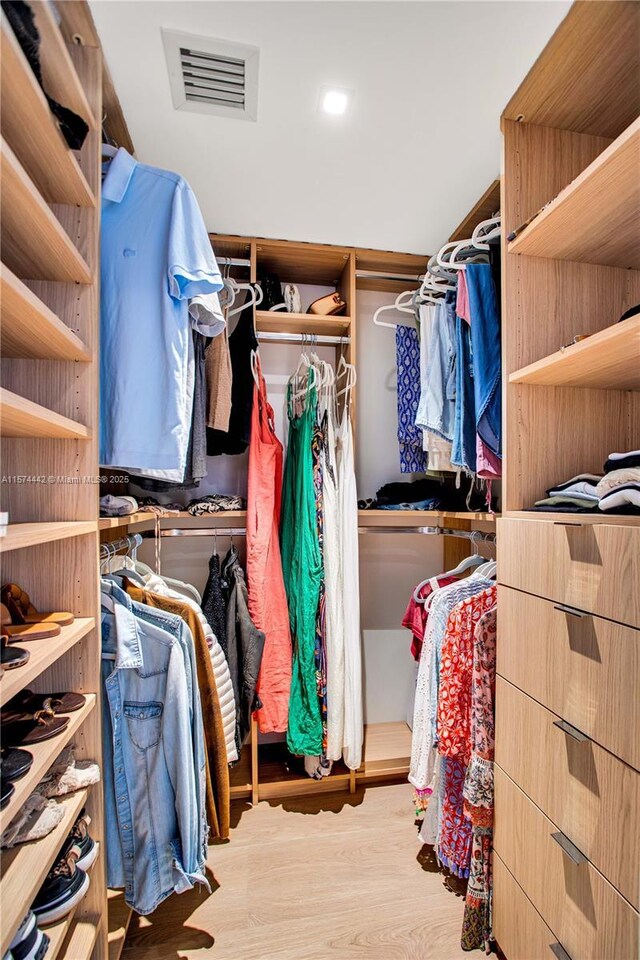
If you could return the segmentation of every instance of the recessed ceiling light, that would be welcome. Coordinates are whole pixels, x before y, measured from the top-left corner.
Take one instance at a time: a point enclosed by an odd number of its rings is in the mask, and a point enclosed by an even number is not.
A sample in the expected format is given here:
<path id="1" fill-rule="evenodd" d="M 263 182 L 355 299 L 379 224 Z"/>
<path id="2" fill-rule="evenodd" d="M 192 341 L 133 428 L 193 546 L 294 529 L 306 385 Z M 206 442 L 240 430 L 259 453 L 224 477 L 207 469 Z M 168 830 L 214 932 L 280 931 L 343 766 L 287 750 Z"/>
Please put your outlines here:
<path id="1" fill-rule="evenodd" d="M 348 108 L 351 98 L 351 91 L 335 88 L 323 87 L 320 96 L 320 109 L 325 113 L 336 116 L 345 114 Z"/>

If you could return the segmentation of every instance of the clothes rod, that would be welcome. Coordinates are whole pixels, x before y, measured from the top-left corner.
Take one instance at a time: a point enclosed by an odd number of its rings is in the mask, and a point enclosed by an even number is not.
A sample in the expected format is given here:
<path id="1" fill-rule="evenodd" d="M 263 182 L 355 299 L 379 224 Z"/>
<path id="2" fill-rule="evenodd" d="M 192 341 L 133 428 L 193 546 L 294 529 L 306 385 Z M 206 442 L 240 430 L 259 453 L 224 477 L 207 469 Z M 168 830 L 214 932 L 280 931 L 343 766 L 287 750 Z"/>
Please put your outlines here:
<path id="1" fill-rule="evenodd" d="M 216 256 L 216 261 L 220 264 L 227 266 L 234 266 L 251 267 L 251 259 L 235 258 L 228 258 L 220 256 Z"/>
<path id="2" fill-rule="evenodd" d="M 350 342 L 350 337 L 344 336 L 305 334 L 270 332 L 258 332 L 257 336 L 259 341 L 270 342 L 307 343 L 309 346 L 314 345 L 348 345 Z"/>
<path id="3" fill-rule="evenodd" d="M 381 279 L 414 282 L 422 281 L 423 277 L 424 276 L 395 273 L 384 272 L 364 270 L 355 270 L 356 279 Z"/>
<path id="4" fill-rule="evenodd" d="M 141 533 L 127 535 L 127 536 L 114 541 L 109 541 L 100 545 L 100 558 L 104 559 L 117 553 L 124 549 L 129 550 L 133 550 L 141 545 L 143 539 Z"/>
<path id="5" fill-rule="evenodd" d="M 244 536 L 246 532 L 246 527 L 210 527 L 206 528 L 176 528 L 160 529 L 160 538 L 173 537 L 186 537 L 215 536 L 219 534 L 222 536 Z M 155 531 L 145 531 L 139 535 L 148 538 L 155 538 Z"/>
<path id="6" fill-rule="evenodd" d="M 479 542 L 496 543 L 496 535 L 492 533 L 485 534 L 480 531 L 467 531 L 456 529 L 425 526 L 359 526 L 359 533 L 370 534 L 418 534 L 454 537 L 468 540 L 472 542 Z"/>

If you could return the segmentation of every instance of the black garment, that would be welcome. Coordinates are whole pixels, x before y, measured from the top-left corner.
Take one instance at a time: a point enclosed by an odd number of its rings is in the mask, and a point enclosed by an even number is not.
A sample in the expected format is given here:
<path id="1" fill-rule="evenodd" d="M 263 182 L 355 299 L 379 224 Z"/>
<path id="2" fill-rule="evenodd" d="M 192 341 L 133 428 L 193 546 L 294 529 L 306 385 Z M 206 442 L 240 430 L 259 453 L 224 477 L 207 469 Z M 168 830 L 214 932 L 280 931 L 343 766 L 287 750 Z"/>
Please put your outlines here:
<path id="1" fill-rule="evenodd" d="M 39 54 L 40 38 L 32 11 L 28 4 L 22 0 L 2 0 L 2 8 L 10 23 L 15 35 L 44 94 L 51 110 L 58 122 L 62 133 L 69 147 L 74 150 L 80 150 L 88 133 L 88 125 L 85 120 L 69 109 L 63 106 L 49 96 L 43 86 Z"/>
<path id="2" fill-rule="evenodd" d="M 497 237 L 488 241 L 489 249 L 489 260 L 496 293 L 496 299 L 499 324 L 501 321 L 501 238 Z"/>
<path id="3" fill-rule="evenodd" d="M 635 468 L 640 467 L 640 453 L 634 452 L 629 452 L 621 456 L 613 458 L 609 457 L 605 463 L 604 468 L 604 473 L 609 473 L 615 470 Z"/>
<path id="4" fill-rule="evenodd" d="M 481 491 L 475 491 L 469 495 L 469 504 L 467 504 L 467 493 L 462 487 L 456 488 L 454 476 L 448 476 L 443 479 L 422 478 L 411 482 L 394 482 L 386 484 L 377 491 L 376 498 L 371 502 L 366 502 L 366 509 L 377 509 L 386 506 L 404 503 L 416 503 L 431 499 L 438 499 L 441 503 L 441 509 L 455 512 L 464 511 L 476 511 L 481 512 L 486 509 L 486 495 Z"/>
<path id="5" fill-rule="evenodd" d="M 251 428 L 251 418 L 254 382 L 251 369 L 250 358 L 251 351 L 257 349 L 258 343 L 254 329 L 251 310 L 244 310 L 240 315 L 235 329 L 229 336 L 229 347 L 232 369 L 232 404 L 228 432 L 207 428 L 207 455 L 212 456 L 223 454 L 237 455 L 245 452 L 249 444 Z"/>
<path id="6" fill-rule="evenodd" d="M 209 561 L 209 576 L 204 591 L 202 601 L 202 610 L 228 661 L 228 650 L 226 628 L 226 608 L 223 585 L 220 567 L 220 561 L 218 555 L 214 552 Z"/>
<path id="7" fill-rule="evenodd" d="M 621 322 L 637 315 L 640 313 L 640 304 L 636 305 L 625 312 L 620 318 L 618 322 Z"/>
<path id="8" fill-rule="evenodd" d="M 236 743 L 239 755 L 243 743 L 250 729 L 252 713 L 263 705 L 256 692 L 256 685 L 261 665 L 265 639 L 265 634 L 257 628 L 251 619 L 248 608 L 248 594 L 244 572 L 239 562 L 235 549 L 231 548 L 223 564 L 223 581 L 229 589 L 227 609 L 227 639 L 228 653 L 227 657 L 236 703 Z"/>

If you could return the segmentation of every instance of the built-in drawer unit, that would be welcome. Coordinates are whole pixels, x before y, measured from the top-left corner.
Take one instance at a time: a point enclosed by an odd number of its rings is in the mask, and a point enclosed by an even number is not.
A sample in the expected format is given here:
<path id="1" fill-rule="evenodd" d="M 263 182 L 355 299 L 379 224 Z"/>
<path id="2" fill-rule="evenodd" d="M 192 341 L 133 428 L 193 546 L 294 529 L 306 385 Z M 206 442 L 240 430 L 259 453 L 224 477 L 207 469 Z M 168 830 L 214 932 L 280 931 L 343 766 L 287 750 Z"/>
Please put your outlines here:
<path id="1" fill-rule="evenodd" d="M 519 788 L 496 764 L 495 771 L 495 850 L 572 960 L 638 960 L 638 913 L 605 878 L 568 840 L 557 827 Z M 536 753 L 535 744 L 521 743 L 519 748 Z M 540 777 L 548 776 L 544 766 L 540 763 Z"/>
<path id="2" fill-rule="evenodd" d="M 508 960 L 566 960 L 570 960 L 563 948 L 498 856 L 494 851 L 493 862 L 493 933 L 498 945 Z"/>
<path id="3" fill-rule="evenodd" d="M 540 520 L 505 518 L 498 521 L 498 570 L 501 583 L 582 611 L 640 628 L 640 527 L 609 524 Z"/>

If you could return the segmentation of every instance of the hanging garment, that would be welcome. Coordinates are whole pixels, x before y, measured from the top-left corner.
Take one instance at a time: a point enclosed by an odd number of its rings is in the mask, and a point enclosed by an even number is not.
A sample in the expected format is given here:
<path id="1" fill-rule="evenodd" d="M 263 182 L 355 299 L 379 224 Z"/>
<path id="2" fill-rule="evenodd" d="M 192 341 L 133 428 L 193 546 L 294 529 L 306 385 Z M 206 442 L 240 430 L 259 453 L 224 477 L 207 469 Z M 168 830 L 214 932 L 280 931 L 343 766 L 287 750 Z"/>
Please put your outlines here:
<path id="1" fill-rule="evenodd" d="M 412 591 L 410 599 L 402 621 L 402 626 L 410 630 L 412 634 L 411 652 L 415 661 L 419 663 L 429 614 L 430 606 L 429 596 L 430 598 L 436 590 L 453 583 L 458 579 L 454 576 L 438 576 L 430 580 L 421 588 L 419 596 L 423 602 L 416 601 L 414 597 L 415 591 Z"/>
<path id="2" fill-rule="evenodd" d="M 218 431 L 227 432 L 229 427 L 229 420 L 231 412 L 231 394 L 233 377 L 227 329 L 226 325 L 221 334 L 209 343 L 205 352 L 205 370 L 207 393 L 207 403 L 206 426 Z"/>
<path id="3" fill-rule="evenodd" d="M 315 388 L 307 388 L 304 408 L 298 417 L 294 413 L 293 390 L 290 382 L 288 392 L 289 438 L 283 492 L 282 533 L 282 552 L 284 581 L 287 592 L 291 631 L 294 646 L 287 737 L 287 743 L 291 753 L 311 756 L 320 755 L 322 748 L 322 724 L 317 693 L 315 655 L 316 620 L 322 571 L 316 523 L 316 506 L 313 471 L 312 441 L 317 404 Z"/>
<path id="4" fill-rule="evenodd" d="M 455 316 L 456 346 L 456 375 L 455 418 L 451 462 L 453 466 L 461 468 L 470 474 L 476 474 L 476 427 L 471 334 L 468 318 L 465 283 L 463 275 L 458 278 L 458 288 L 461 304 L 456 310 L 456 294 L 449 290 L 446 295 L 446 309 Z"/>
<path id="5" fill-rule="evenodd" d="M 362 669 L 361 655 L 358 524 L 356 479 L 354 465 L 353 434 L 348 402 L 345 402 L 338 430 L 338 459 L 340 506 L 340 535 L 342 550 L 342 573 L 344 632 L 344 715 L 343 756 L 345 764 L 351 769 L 358 769 L 362 763 L 363 723 Z"/>
<path id="6" fill-rule="evenodd" d="M 226 627 L 226 605 L 223 593 L 223 586 L 220 565 L 220 559 L 215 551 L 209 559 L 209 574 L 203 594 L 202 603 L 202 610 L 228 661 L 228 649 Z"/>
<path id="7" fill-rule="evenodd" d="M 473 360 L 476 424 L 477 434 L 495 457 L 500 458 L 502 454 L 501 433 L 501 346 L 499 308 L 490 264 L 480 263 L 468 263 L 465 274 L 471 323 L 471 333 L 473 345 Z"/>
<path id="8" fill-rule="evenodd" d="M 254 623 L 265 635 L 264 650 L 257 685 L 257 692 L 262 705 L 257 712 L 257 721 L 262 733 L 283 732 L 287 730 L 292 663 L 292 650 L 287 597 L 284 586 L 279 539 L 283 453 L 282 444 L 275 434 L 273 410 L 267 401 L 266 386 L 258 359 L 256 359 L 256 374 L 258 382 L 254 387 L 251 435 L 249 451 L 246 534 L 247 552 L 247 572 L 249 613 Z"/>
<path id="9" fill-rule="evenodd" d="M 437 843 L 437 854 L 439 862 L 457 876 L 464 878 L 469 877 L 472 837 L 471 822 L 464 816 L 463 801 L 463 790 L 466 771 L 466 767 L 460 760 L 453 758 L 443 758 L 442 771 L 442 800 L 439 816 L 439 823 Z"/>
<path id="10" fill-rule="evenodd" d="M 140 914 L 150 914 L 172 892 L 182 893 L 198 882 L 210 889 L 204 873 L 207 841 L 204 793 L 206 764 L 202 740 L 203 726 L 198 687 L 190 673 L 189 647 L 194 648 L 188 627 L 180 617 L 136 603 L 112 581 L 101 581 L 103 600 L 101 619 L 102 664 L 101 669 L 105 695 L 103 718 L 103 768 L 108 885 L 124 889 L 126 903 Z"/>
<path id="11" fill-rule="evenodd" d="M 253 396 L 253 379 L 251 369 L 251 352 L 257 349 L 258 343 L 255 333 L 251 309 L 245 309 L 239 316 L 236 326 L 229 338 L 229 347 L 232 369 L 231 408 L 228 431 L 212 429 L 207 429 L 207 452 L 209 456 L 224 454 L 233 455 L 243 453 L 249 445 L 251 429 L 251 416 Z"/>
<path id="12" fill-rule="evenodd" d="M 424 396 L 424 405 L 420 412 L 420 425 L 431 434 L 449 443 L 453 440 L 455 421 L 456 373 L 455 330 L 455 312 L 446 300 L 436 305 L 428 353 L 428 366 Z"/>
<path id="13" fill-rule="evenodd" d="M 427 466 L 427 459 L 423 449 L 422 432 L 415 424 L 420 395 L 420 351 L 417 331 L 413 328 L 403 325 L 397 325 L 396 330 L 397 403 L 398 423 L 397 433 L 399 445 L 400 469 L 402 473 L 424 473 Z"/>
<path id="14" fill-rule="evenodd" d="M 239 752 L 250 729 L 252 713 L 262 705 L 256 693 L 256 686 L 263 656 L 265 636 L 255 625 L 250 616 L 248 605 L 248 595 L 244 573 L 240 565 L 236 551 L 232 548 L 225 559 L 223 566 L 224 579 L 231 586 L 227 606 L 227 640 L 230 671 L 237 705 L 236 743 Z"/>
<path id="15" fill-rule="evenodd" d="M 192 410 L 192 392 L 189 399 L 189 379 L 193 380 L 193 352 L 188 301 L 199 294 L 216 293 L 223 285 L 199 207 L 187 182 L 175 174 L 139 163 L 121 147 L 108 166 L 102 190 L 101 242 L 100 379 L 100 464 L 108 466 L 177 472 L 162 479 L 184 479 Z"/>
<path id="16" fill-rule="evenodd" d="M 341 515 L 337 455 L 337 441 L 335 417 L 335 388 L 328 398 L 325 414 L 325 458 L 323 478 L 324 527 L 325 611 L 325 632 L 327 663 L 327 737 L 326 758 L 331 761 L 339 760 L 342 755 L 344 723 L 345 671 L 343 588 L 343 564 L 341 540 Z"/>
<path id="17" fill-rule="evenodd" d="M 415 422 L 417 427 L 423 429 L 423 448 L 427 456 L 427 470 L 432 471 L 451 471 L 451 442 L 438 434 L 427 429 L 427 418 L 429 386 L 430 351 L 433 338 L 434 326 L 439 320 L 437 313 L 437 305 L 420 305 L 419 311 L 420 367 L 421 393 Z"/>
<path id="18" fill-rule="evenodd" d="M 224 839 L 229 836 L 230 818 L 230 787 L 224 731 L 219 700 L 206 640 L 202 626 L 194 610 L 188 603 L 161 596 L 127 581 L 126 592 L 135 601 L 158 610 L 173 614 L 185 622 L 191 632 L 195 649 L 195 663 L 197 670 L 197 682 L 200 692 L 204 724 L 208 780 L 207 812 L 211 836 Z"/>

